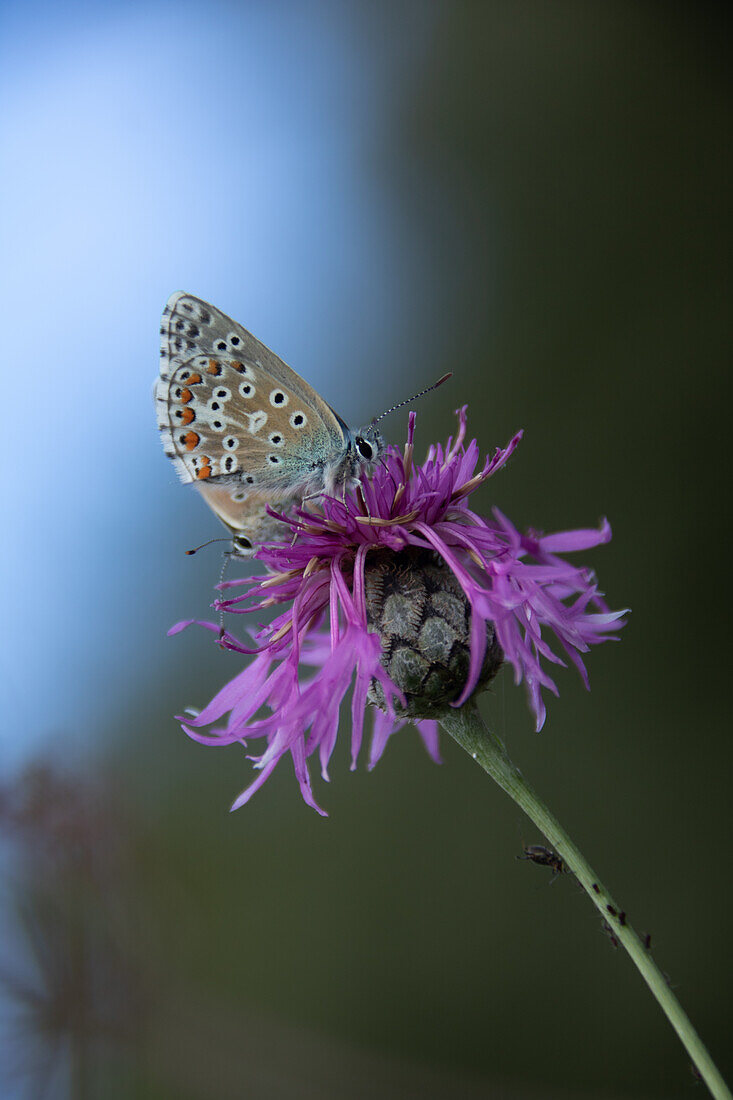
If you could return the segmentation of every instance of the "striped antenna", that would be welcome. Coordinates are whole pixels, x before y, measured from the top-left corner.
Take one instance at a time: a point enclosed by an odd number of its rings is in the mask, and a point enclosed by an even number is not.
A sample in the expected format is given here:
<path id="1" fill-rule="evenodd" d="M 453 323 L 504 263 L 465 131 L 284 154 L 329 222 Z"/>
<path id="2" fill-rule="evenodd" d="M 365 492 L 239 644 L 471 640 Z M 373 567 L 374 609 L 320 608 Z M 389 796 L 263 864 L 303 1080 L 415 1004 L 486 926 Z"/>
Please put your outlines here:
<path id="1" fill-rule="evenodd" d="M 436 389 L 451 377 L 453 372 L 448 372 L 440 378 L 437 382 L 407 399 L 400 402 L 373 419 L 370 424 L 374 425 L 388 415 L 400 408 L 411 403 L 419 398 Z"/>

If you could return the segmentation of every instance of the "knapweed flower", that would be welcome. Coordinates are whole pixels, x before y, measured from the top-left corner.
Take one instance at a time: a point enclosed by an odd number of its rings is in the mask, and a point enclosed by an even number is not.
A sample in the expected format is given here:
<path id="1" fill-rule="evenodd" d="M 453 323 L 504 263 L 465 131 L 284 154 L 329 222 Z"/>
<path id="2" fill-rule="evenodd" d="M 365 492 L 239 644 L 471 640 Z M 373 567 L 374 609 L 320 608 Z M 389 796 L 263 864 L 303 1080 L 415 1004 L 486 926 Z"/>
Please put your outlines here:
<path id="1" fill-rule="evenodd" d="M 228 593 L 214 605 L 236 615 L 283 606 L 282 613 L 254 633 L 255 646 L 245 645 L 227 630 L 220 641 L 229 648 L 255 657 L 195 718 L 180 719 L 187 733 L 200 743 L 218 745 L 265 740 L 260 752 L 251 756 L 260 775 L 233 803 L 237 809 L 263 784 L 284 755 L 290 754 L 304 800 L 321 813 L 312 791 L 307 759 L 317 753 L 324 780 L 337 737 L 340 706 L 352 683 L 351 722 L 352 768 L 361 749 L 367 705 L 375 713 L 368 766 L 379 761 L 389 737 L 408 721 L 414 721 L 430 754 L 438 760 L 438 719 L 452 707 L 460 707 L 495 675 L 503 660 L 513 666 L 516 683 L 525 682 L 538 731 L 546 720 L 542 688 L 558 693 L 546 666 L 572 661 L 588 685 L 583 654 L 622 625 L 623 612 L 609 612 L 591 571 L 568 563 L 561 555 L 607 542 L 612 534 L 605 519 L 598 530 L 576 530 L 546 535 L 522 533 L 496 508 L 491 521 L 473 512 L 469 504 L 472 493 L 507 463 L 520 441 L 521 432 L 477 469 L 480 451 L 475 440 L 466 446 L 466 409 L 460 409 L 457 439 L 431 447 L 423 465 L 413 463 L 414 412 L 410 415 L 405 453 L 391 446 L 374 472 L 341 498 L 323 497 L 280 517 L 287 533 L 282 542 L 262 545 L 256 554 L 266 573 L 221 585 Z M 228 715 L 224 724 L 199 732 Z"/>

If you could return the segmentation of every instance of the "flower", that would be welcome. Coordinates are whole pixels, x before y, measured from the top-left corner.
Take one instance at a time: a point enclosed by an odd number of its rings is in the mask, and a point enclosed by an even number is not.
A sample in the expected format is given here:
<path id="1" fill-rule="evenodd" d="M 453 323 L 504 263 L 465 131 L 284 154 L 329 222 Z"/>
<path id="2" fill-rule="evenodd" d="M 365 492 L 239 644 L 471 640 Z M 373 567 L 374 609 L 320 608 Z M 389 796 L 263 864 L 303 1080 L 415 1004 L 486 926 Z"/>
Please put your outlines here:
<path id="1" fill-rule="evenodd" d="M 244 804 L 266 780 L 283 756 L 290 753 L 304 800 L 321 814 L 311 786 L 307 760 L 317 752 L 324 780 L 337 735 L 340 705 L 353 681 L 351 752 L 353 769 L 361 748 L 367 703 L 376 704 L 368 767 L 377 763 L 390 736 L 413 718 L 429 754 L 438 761 L 437 720 L 447 707 L 458 707 L 492 678 L 504 658 L 513 667 L 515 683 L 525 682 L 538 731 L 546 720 L 542 688 L 559 693 L 545 666 L 566 663 L 548 644 L 550 634 L 589 686 L 582 654 L 623 625 L 623 612 L 609 612 L 590 570 L 569 564 L 561 555 L 610 541 L 612 530 L 605 519 L 599 527 L 551 534 L 521 533 L 497 508 L 489 521 L 469 508 L 470 494 L 506 464 L 522 437 L 520 431 L 477 470 L 479 449 L 475 439 L 466 446 L 466 408 L 460 409 L 457 439 L 431 447 L 423 465 L 413 463 L 414 412 L 410 414 L 404 454 L 389 446 L 379 466 L 340 499 L 324 496 L 317 505 L 296 507 L 293 515 L 276 516 L 288 527 L 285 541 L 262 545 L 256 554 L 266 573 L 220 585 L 228 593 L 214 605 L 236 615 L 285 605 L 278 617 L 254 632 L 255 648 L 245 645 L 227 630 L 219 637 L 223 646 L 255 657 L 197 716 L 180 719 L 187 734 L 202 744 L 225 745 L 264 737 L 264 750 L 251 757 L 260 775 L 234 802 L 232 810 Z M 225 725 L 199 732 L 228 715 Z M 190 624 L 190 620 L 172 627 L 173 634 Z M 202 623 L 206 627 L 220 635 L 217 624 Z M 264 706 L 270 713 L 255 717 Z M 228 594 L 242 586 L 244 594 Z"/>

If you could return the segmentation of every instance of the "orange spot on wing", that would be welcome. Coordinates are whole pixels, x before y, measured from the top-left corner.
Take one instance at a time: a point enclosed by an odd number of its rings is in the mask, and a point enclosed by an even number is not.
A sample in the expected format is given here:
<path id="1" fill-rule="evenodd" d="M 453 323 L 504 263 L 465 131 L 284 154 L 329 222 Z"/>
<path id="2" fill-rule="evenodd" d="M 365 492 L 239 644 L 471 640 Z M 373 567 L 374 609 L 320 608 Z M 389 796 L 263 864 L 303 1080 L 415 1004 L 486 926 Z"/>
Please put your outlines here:
<path id="1" fill-rule="evenodd" d="M 236 361 L 232 361 L 230 365 L 235 370 L 239 372 L 244 372 L 245 370 L 243 363 Z"/>
<path id="2" fill-rule="evenodd" d="M 197 479 L 203 480 L 209 478 L 212 472 L 211 467 L 208 462 L 197 469 L 196 474 Z"/>
<path id="3" fill-rule="evenodd" d="M 213 375 L 219 375 L 222 373 L 222 369 L 220 365 L 214 359 L 210 359 L 207 368 L 207 372 Z"/>
<path id="4" fill-rule="evenodd" d="M 183 424 L 189 424 L 195 419 L 195 415 L 193 410 L 189 408 L 185 408 L 182 412 L 181 416 L 181 420 Z"/>
<path id="5" fill-rule="evenodd" d="M 202 377 L 199 373 L 195 372 L 187 379 L 187 385 L 194 385 L 202 383 Z"/>
<path id="6" fill-rule="evenodd" d="M 180 401 L 184 404 L 188 403 L 193 399 L 193 395 L 190 389 L 184 387 L 181 391 L 180 397 Z"/>
<path id="7" fill-rule="evenodd" d="M 192 430 L 187 432 L 184 438 L 185 446 L 188 451 L 194 450 L 200 441 L 200 436 L 194 431 Z"/>

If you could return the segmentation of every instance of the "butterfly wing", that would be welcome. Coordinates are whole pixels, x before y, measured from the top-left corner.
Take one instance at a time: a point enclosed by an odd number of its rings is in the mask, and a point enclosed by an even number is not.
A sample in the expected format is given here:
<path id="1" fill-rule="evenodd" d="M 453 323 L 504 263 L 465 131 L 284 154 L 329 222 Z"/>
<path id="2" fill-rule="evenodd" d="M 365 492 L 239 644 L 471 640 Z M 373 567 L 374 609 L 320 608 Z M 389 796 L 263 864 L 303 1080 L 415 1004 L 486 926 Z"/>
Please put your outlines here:
<path id="1" fill-rule="evenodd" d="M 169 298 L 161 322 L 161 368 L 154 392 L 163 445 L 183 481 L 227 488 L 226 494 L 204 492 L 206 498 L 220 517 L 242 515 L 255 505 L 257 493 L 265 500 L 284 500 L 304 493 L 319 481 L 319 473 L 346 451 L 346 426 L 308 383 L 240 325 L 208 303 L 180 291 Z"/>
<path id="2" fill-rule="evenodd" d="M 239 556 L 248 557 L 260 543 L 283 539 L 283 524 L 266 511 L 266 505 L 272 501 L 267 494 L 246 491 L 234 484 L 226 484 L 219 477 L 196 482 L 196 487 L 217 516 L 230 531 L 234 539 L 233 550 Z"/>

